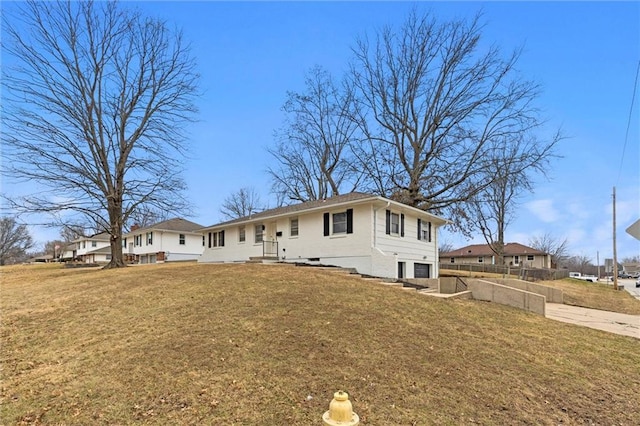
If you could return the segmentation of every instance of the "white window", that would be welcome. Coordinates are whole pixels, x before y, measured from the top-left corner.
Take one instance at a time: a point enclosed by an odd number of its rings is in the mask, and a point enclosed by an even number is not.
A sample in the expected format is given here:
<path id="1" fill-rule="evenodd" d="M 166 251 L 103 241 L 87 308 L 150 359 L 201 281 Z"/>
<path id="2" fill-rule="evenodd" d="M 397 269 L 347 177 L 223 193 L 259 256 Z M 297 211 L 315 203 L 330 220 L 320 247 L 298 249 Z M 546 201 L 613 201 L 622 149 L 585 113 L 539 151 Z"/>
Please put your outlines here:
<path id="1" fill-rule="evenodd" d="M 153 233 L 151 232 L 147 233 L 146 234 L 146 245 L 152 245 L 153 243 Z"/>
<path id="2" fill-rule="evenodd" d="M 123 238 L 123 248 L 126 248 L 127 246 L 127 239 L 125 238 Z"/>
<path id="3" fill-rule="evenodd" d="M 179 234 L 179 244 L 181 245 L 185 245 L 186 243 L 185 239 L 185 235 L 183 234 Z"/>
<path id="4" fill-rule="evenodd" d="M 206 238 L 203 234 L 202 241 L 202 246 L 204 247 L 206 244 Z"/>
<path id="5" fill-rule="evenodd" d="M 518 265 L 519 263 L 520 258 L 519 255 L 516 255 L 513 257 L 514 261 L 513 260 L 514 265 Z"/>
<path id="6" fill-rule="evenodd" d="M 92 247 L 97 247 L 97 243 L 96 241 L 92 241 L 91 244 Z"/>
<path id="7" fill-rule="evenodd" d="M 212 246 L 215 247 L 223 247 L 224 245 L 224 231 L 221 231 L 217 232 L 213 232 L 212 235 Z"/>
<path id="8" fill-rule="evenodd" d="M 298 236 L 299 234 L 299 224 L 298 219 L 297 217 L 290 220 L 290 236 Z"/>
<path id="9" fill-rule="evenodd" d="M 239 240 L 239 242 L 245 242 L 246 238 L 246 235 L 245 226 L 240 226 L 238 230 Z"/>
<path id="10" fill-rule="evenodd" d="M 483 257 L 478 257 L 478 263 L 483 263 Z"/>
<path id="11" fill-rule="evenodd" d="M 390 230 L 391 234 L 399 234 L 400 232 L 400 218 L 399 214 L 395 213 L 391 213 L 390 218 L 390 222 L 391 226 Z"/>
<path id="12" fill-rule="evenodd" d="M 527 260 L 529 261 L 533 261 L 534 259 L 534 255 L 527 255 Z"/>
<path id="13" fill-rule="evenodd" d="M 255 243 L 260 243 L 263 241 L 263 237 L 264 225 L 260 224 L 259 224 L 255 226 Z"/>
<path id="14" fill-rule="evenodd" d="M 340 213 L 334 213 L 333 216 L 333 234 L 342 233 L 346 233 L 347 231 L 347 216 L 346 212 L 342 212 Z"/>
<path id="15" fill-rule="evenodd" d="M 455 258 L 453 257 L 450 258 L 450 263 L 455 263 Z"/>

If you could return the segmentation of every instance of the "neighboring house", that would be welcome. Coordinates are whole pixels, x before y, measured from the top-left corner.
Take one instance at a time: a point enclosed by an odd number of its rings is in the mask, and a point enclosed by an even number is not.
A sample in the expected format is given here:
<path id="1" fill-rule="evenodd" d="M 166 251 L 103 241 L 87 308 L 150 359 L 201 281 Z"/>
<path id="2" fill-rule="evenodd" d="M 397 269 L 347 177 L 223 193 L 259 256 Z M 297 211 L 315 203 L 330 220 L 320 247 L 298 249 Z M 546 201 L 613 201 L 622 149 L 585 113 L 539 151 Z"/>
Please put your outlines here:
<path id="1" fill-rule="evenodd" d="M 31 263 L 49 263 L 54 261 L 53 255 L 48 254 L 48 255 L 37 256 L 31 258 L 26 262 Z"/>
<path id="2" fill-rule="evenodd" d="M 129 262 L 145 264 L 150 263 L 160 263 L 174 261 L 186 261 L 198 259 L 204 250 L 204 239 L 202 233 L 197 230 L 202 229 L 202 225 L 180 218 L 174 218 L 143 228 L 133 226 L 131 231 L 123 235 L 123 253 Z"/>
<path id="3" fill-rule="evenodd" d="M 103 232 L 89 237 L 84 237 L 74 240 L 75 247 L 73 255 L 73 258 L 86 263 L 108 263 L 111 259 L 110 237 L 108 233 Z M 64 250 L 68 252 L 68 248 Z"/>
<path id="4" fill-rule="evenodd" d="M 390 278 L 438 278 L 437 228 L 447 223 L 446 220 L 418 209 L 382 197 L 361 193 L 351 193 L 325 199 L 272 209 L 245 217 L 207 227 L 200 231 L 205 234 L 206 246 L 199 262 L 225 262 L 246 261 L 252 259 L 271 259 L 289 262 L 313 263 L 354 268 L 361 274 Z"/>
<path id="5" fill-rule="evenodd" d="M 504 247 L 504 265 L 509 266 L 532 268 L 551 268 L 551 256 L 539 250 L 517 243 L 507 243 Z M 471 245 L 445 253 L 440 253 L 441 262 L 455 264 L 488 264 L 495 265 L 499 263 L 498 258 L 490 248 L 488 244 Z"/>
<path id="6" fill-rule="evenodd" d="M 60 261 L 67 262 L 65 261 L 70 261 L 76 258 L 76 243 L 69 243 L 69 244 L 65 246 L 60 256 Z"/>
<path id="7" fill-rule="evenodd" d="M 622 262 L 621 267 L 622 265 L 621 270 L 619 268 L 619 272 L 623 272 L 628 274 L 632 274 L 634 275 L 640 273 L 640 264 L 636 262 Z"/>

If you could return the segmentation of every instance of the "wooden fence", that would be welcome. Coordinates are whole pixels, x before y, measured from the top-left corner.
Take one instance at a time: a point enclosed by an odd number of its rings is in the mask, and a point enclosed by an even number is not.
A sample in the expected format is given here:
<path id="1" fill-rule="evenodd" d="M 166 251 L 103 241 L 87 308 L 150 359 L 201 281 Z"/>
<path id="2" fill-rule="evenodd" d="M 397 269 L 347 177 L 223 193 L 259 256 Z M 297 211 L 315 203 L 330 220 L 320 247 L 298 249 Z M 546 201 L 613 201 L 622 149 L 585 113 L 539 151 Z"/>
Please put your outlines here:
<path id="1" fill-rule="evenodd" d="M 540 268 L 519 268 L 511 266 L 504 266 L 488 264 L 462 264 L 440 263 L 439 270 L 452 270 L 472 272 L 483 273 L 491 273 L 511 276 L 515 276 L 521 279 L 530 281 L 549 280 L 553 280 L 565 278 L 569 276 L 569 270 L 563 270 Z"/>

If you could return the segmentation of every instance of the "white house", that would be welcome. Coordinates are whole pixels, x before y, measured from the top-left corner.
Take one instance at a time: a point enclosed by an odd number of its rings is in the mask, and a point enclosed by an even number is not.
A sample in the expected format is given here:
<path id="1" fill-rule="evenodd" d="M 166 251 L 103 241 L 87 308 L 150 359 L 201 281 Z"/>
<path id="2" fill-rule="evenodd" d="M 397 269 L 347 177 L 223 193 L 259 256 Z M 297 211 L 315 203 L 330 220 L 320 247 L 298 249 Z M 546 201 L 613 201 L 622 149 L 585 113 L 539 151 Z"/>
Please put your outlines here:
<path id="1" fill-rule="evenodd" d="M 198 259 L 204 248 L 204 236 L 196 230 L 202 229 L 202 225 L 180 218 L 169 219 L 147 227 L 141 228 L 133 226 L 131 231 L 123 235 L 123 253 L 129 262 L 140 263 L 160 263 L 174 261 L 186 261 Z"/>
<path id="2" fill-rule="evenodd" d="M 72 254 L 72 258 L 81 260 L 82 262 L 89 263 L 108 263 L 111 259 L 110 237 L 108 233 L 102 232 L 89 237 L 84 237 L 74 240 L 75 248 Z"/>
<path id="3" fill-rule="evenodd" d="M 354 268 L 361 274 L 390 278 L 438 278 L 437 229 L 448 221 L 423 211 L 379 196 L 355 192 L 325 199 L 272 209 L 246 217 L 202 228 L 207 245 L 198 262 L 225 262 L 246 261 L 253 258 L 274 259 L 287 262 L 303 262 Z"/>

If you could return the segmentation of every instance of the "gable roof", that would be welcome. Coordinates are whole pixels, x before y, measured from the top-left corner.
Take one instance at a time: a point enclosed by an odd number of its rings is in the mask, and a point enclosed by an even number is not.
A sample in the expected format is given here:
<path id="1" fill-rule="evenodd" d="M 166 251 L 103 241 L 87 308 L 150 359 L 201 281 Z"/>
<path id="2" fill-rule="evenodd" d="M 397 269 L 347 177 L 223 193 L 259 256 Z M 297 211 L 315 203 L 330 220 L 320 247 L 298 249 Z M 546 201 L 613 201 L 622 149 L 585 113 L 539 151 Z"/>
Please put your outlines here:
<path id="1" fill-rule="evenodd" d="M 267 210 L 247 216 L 215 224 L 208 227 L 202 228 L 202 230 L 249 222 L 254 222 L 270 218 L 289 215 L 294 213 L 311 211 L 355 203 L 361 203 L 369 201 L 381 201 L 390 203 L 431 217 L 444 224 L 449 222 L 445 219 L 441 218 L 425 211 L 382 197 L 370 194 L 358 192 L 353 192 L 336 196 L 320 200 L 314 200 Z"/>
<path id="2" fill-rule="evenodd" d="M 128 235 L 135 233 L 153 231 L 153 230 L 160 231 L 188 232 L 194 232 L 202 228 L 202 225 L 187 220 L 182 218 L 173 218 L 168 220 L 167 220 L 153 224 L 148 226 L 135 229 L 125 234 Z"/>
<path id="3" fill-rule="evenodd" d="M 109 233 L 105 232 L 102 232 L 86 237 L 81 237 L 74 240 L 72 242 L 93 241 L 110 241 L 110 237 Z"/>
<path id="4" fill-rule="evenodd" d="M 440 253 L 440 257 L 468 257 L 491 256 L 495 255 L 488 244 L 476 244 L 474 245 L 470 245 L 448 252 Z M 547 253 L 524 245 L 519 243 L 507 243 L 504 247 L 504 255 L 546 255 Z"/>

